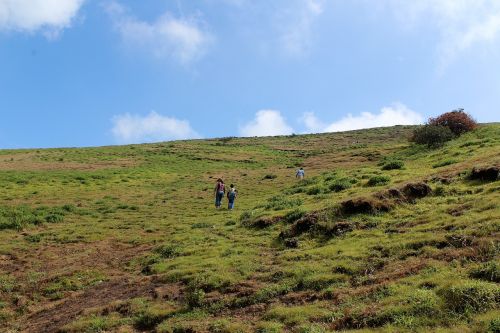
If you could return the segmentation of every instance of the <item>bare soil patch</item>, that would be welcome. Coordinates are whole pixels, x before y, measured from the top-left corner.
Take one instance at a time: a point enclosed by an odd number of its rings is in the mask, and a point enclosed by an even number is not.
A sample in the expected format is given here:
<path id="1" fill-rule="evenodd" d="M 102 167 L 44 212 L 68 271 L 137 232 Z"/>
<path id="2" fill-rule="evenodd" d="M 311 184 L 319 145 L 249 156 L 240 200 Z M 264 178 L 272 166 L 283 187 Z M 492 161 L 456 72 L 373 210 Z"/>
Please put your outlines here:
<path id="1" fill-rule="evenodd" d="M 93 288 L 74 295 L 50 307 L 48 307 L 26 317 L 23 321 L 22 332 L 39 333 L 52 332 L 56 332 L 63 326 L 69 323 L 86 309 L 103 306 L 111 302 L 139 297 L 153 296 L 156 285 L 149 278 L 135 279 L 130 279 L 123 277 L 104 282 Z"/>

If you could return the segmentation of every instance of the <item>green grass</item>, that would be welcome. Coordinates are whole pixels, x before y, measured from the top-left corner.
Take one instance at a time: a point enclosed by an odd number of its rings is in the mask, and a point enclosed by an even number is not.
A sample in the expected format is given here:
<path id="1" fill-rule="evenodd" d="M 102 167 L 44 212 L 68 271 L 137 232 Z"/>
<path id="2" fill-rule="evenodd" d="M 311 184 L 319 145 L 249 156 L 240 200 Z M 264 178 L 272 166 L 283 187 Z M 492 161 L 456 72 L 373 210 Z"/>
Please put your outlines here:
<path id="1" fill-rule="evenodd" d="M 500 257 L 500 183 L 469 180 L 468 175 L 473 167 L 500 166 L 500 124 L 488 124 L 432 150 L 406 141 L 413 127 L 401 126 L 339 133 L 263 138 L 231 138 L 171 142 L 140 145 L 74 149 L 0 150 L 0 266 L 0 330 L 21 330 L 29 321 L 37 325 L 35 312 L 47 313 L 65 303 L 68 321 L 54 328 L 69 332 L 133 331 L 184 332 L 326 332 L 351 329 L 360 332 L 495 332 L 499 318 L 498 264 Z M 235 184 L 239 194 L 233 211 L 214 209 L 213 188 L 218 177 Z M 345 215 L 340 208 L 343 201 L 365 197 L 379 203 L 391 202 L 390 209 Z M 386 190 L 403 188 L 403 184 L 425 182 L 433 189 L 431 195 L 413 200 L 389 197 Z M 295 170 L 302 165 L 306 171 L 306 180 L 295 179 Z M 293 232 L 294 247 L 286 244 L 286 234 Z"/>

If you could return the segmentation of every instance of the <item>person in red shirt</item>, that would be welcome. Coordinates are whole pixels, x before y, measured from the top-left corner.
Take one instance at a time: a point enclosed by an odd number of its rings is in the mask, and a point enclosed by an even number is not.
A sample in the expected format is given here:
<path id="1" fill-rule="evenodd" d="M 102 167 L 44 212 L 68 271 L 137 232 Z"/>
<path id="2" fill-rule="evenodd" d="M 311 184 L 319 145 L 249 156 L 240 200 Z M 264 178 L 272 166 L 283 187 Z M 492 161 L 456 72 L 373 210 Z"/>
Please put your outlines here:
<path id="1" fill-rule="evenodd" d="M 215 197 L 215 206 L 218 210 L 221 206 L 221 203 L 225 193 L 225 187 L 224 182 L 220 177 L 217 181 L 214 191 Z"/>

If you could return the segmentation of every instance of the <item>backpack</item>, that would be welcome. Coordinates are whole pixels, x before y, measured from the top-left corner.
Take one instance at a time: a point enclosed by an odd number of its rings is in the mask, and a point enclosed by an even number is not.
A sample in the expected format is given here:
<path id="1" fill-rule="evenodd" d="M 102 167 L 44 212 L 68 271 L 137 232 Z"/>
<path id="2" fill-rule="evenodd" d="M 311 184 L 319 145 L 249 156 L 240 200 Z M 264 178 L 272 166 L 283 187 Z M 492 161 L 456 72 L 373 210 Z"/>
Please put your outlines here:
<path id="1" fill-rule="evenodd" d="M 236 196 L 236 192 L 234 191 L 230 191 L 229 193 L 228 191 L 227 198 L 232 201 L 233 200 L 234 200 Z"/>

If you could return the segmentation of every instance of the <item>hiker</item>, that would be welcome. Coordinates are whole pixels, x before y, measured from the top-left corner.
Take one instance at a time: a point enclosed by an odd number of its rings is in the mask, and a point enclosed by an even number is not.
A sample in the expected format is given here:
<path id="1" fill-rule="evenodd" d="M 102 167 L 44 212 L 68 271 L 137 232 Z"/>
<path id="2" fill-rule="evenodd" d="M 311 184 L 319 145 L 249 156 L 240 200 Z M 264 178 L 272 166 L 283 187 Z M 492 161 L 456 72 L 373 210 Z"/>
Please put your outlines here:
<path id="1" fill-rule="evenodd" d="M 214 191 L 215 195 L 215 205 L 217 209 L 221 207 L 221 202 L 224 196 L 225 192 L 225 187 L 224 182 L 220 177 L 217 181 Z"/>
<path id="2" fill-rule="evenodd" d="M 296 178 L 300 179 L 300 180 L 304 179 L 305 173 L 304 169 L 302 167 L 298 170 L 297 170 L 296 174 Z"/>
<path id="3" fill-rule="evenodd" d="M 231 183 L 230 188 L 227 194 L 228 202 L 228 210 L 232 210 L 234 207 L 234 202 L 236 198 L 237 194 L 237 192 L 233 184 L 232 185 Z"/>

